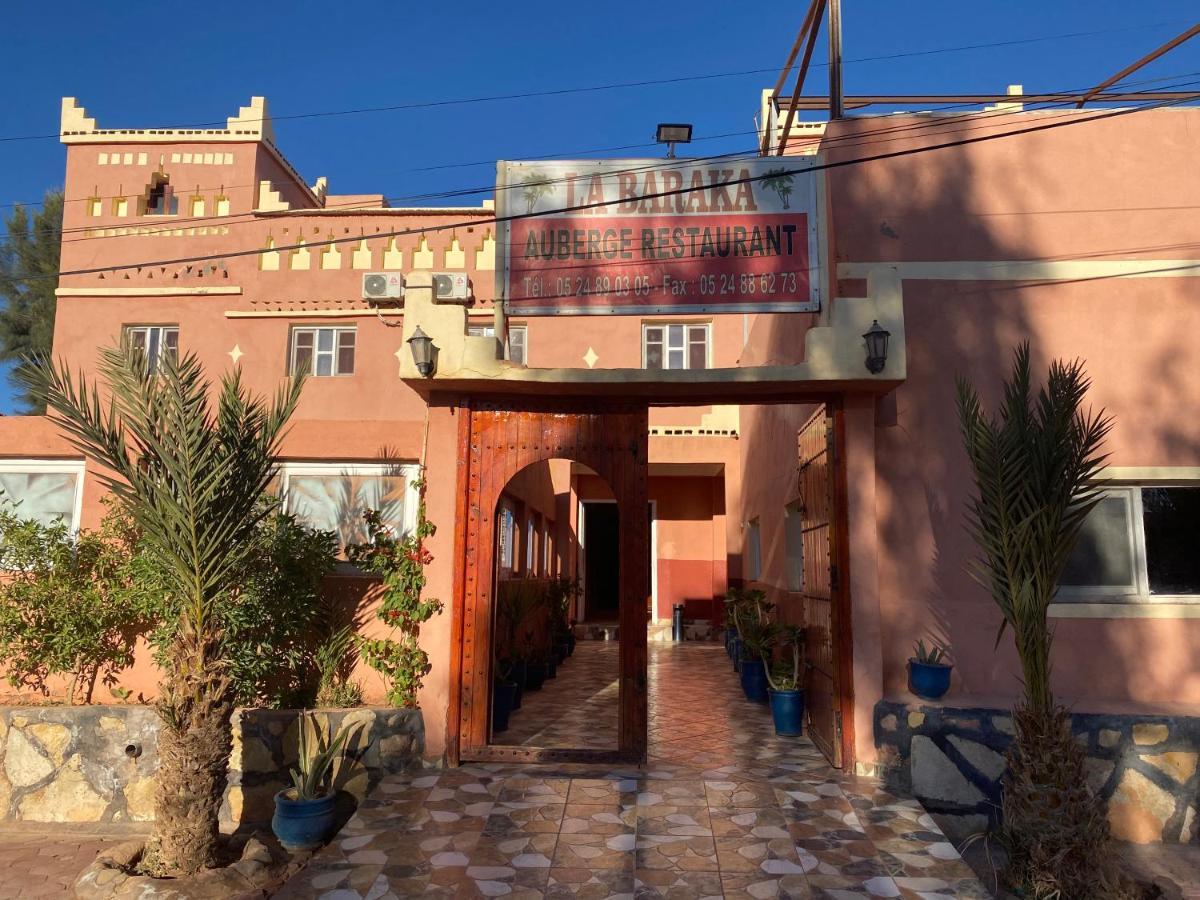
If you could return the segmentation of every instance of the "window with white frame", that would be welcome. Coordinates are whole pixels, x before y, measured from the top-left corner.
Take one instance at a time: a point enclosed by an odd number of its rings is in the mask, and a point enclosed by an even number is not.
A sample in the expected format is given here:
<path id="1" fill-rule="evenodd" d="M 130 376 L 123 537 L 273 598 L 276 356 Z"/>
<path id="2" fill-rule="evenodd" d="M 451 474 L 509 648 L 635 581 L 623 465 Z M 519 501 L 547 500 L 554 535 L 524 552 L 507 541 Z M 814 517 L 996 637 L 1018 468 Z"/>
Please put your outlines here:
<path id="1" fill-rule="evenodd" d="M 643 368 L 654 370 L 708 369 L 710 364 L 710 324 L 697 324 L 643 323 Z"/>
<path id="2" fill-rule="evenodd" d="M 794 592 L 802 592 L 804 588 L 804 572 L 803 521 L 800 503 L 796 501 L 786 506 L 784 524 L 787 561 L 786 577 L 788 590 Z"/>
<path id="3" fill-rule="evenodd" d="M 531 514 L 527 520 L 526 534 L 525 575 L 530 578 L 535 574 L 534 570 L 535 556 L 535 547 L 534 545 L 536 530 L 534 519 Z"/>
<path id="4" fill-rule="evenodd" d="M 289 374 L 305 373 L 316 376 L 326 376 L 353 375 L 355 365 L 356 331 L 355 326 L 313 327 L 297 327 L 291 329 L 289 360 Z"/>
<path id="5" fill-rule="evenodd" d="M 519 365 L 526 365 L 527 331 L 527 325 L 508 325 L 508 340 L 503 349 L 503 358 Z M 468 326 L 467 332 L 469 336 L 495 337 L 495 325 L 474 324 Z"/>
<path id="6" fill-rule="evenodd" d="M 177 325 L 137 325 L 125 327 L 125 334 L 132 348 L 146 357 L 150 373 L 156 372 L 162 362 L 167 359 L 178 360 L 178 342 L 179 330 Z"/>
<path id="7" fill-rule="evenodd" d="M 347 545 L 366 542 L 368 536 L 362 515 L 369 510 L 379 510 L 383 522 L 398 537 L 407 536 L 415 525 L 417 499 L 414 484 L 418 467 L 412 464 L 373 464 L 322 462 L 318 463 L 285 463 L 280 468 L 280 488 L 286 510 L 309 527 L 335 533 L 342 551 Z"/>
<path id="8" fill-rule="evenodd" d="M 515 562 L 514 543 L 515 519 L 512 509 L 502 505 L 498 515 L 499 566 L 507 574 L 511 574 Z"/>
<path id="9" fill-rule="evenodd" d="M 48 525 L 60 520 L 66 523 L 72 532 L 78 530 L 82 499 L 84 464 L 82 460 L 0 459 L 0 503 L 13 505 L 18 516 Z"/>
<path id="10" fill-rule="evenodd" d="M 747 529 L 746 549 L 747 561 L 747 578 L 752 581 L 759 581 L 762 577 L 761 540 L 760 529 L 760 520 L 756 518 L 749 522 Z"/>
<path id="11" fill-rule="evenodd" d="M 1085 521 L 1078 541 L 1064 569 L 1058 601 L 1093 601 L 1098 599 L 1151 600 L 1167 597 L 1200 595 L 1200 485 L 1128 485 L 1106 488 L 1101 499 Z"/>

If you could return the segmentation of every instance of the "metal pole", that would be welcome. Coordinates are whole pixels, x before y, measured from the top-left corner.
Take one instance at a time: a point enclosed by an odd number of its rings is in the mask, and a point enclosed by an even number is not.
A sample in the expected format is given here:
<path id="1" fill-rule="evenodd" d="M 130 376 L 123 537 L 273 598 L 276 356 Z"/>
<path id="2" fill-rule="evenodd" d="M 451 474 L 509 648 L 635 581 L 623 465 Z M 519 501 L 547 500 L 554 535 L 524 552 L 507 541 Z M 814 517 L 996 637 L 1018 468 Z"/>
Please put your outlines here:
<path id="1" fill-rule="evenodd" d="M 840 0 L 829 0 L 828 8 L 829 60 L 830 105 L 829 112 L 831 121 L 844 117 L 842 74 L 842 30 Z"/>

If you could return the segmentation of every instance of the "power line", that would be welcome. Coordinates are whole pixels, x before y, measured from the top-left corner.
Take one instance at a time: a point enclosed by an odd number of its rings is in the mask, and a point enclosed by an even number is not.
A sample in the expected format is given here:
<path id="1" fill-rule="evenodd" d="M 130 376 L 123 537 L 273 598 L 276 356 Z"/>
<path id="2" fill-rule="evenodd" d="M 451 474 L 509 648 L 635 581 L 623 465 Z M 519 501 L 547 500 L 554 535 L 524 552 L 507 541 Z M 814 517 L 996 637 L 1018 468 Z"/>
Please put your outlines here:
<path id="1" fill-rule="evenodd" d="M 473 104 L 572 95 L 694 82 L 775 73 L 778 67 L 751 69 L 719 73 L 707 73 L 567 88 L 416 102 L 384 106 L 310 112 L 268 117 L 273 122 L 416 110 Z M 1176 25 L 1184 19 L 1121 28 L 1047 35 L 1001 41 L 913 51 L 843 60 L 843 64 L 883 61 L 940 54 L 1090 37 Z M 60 139 L 61 133 L 0 137 L 0 143 L 53 139 Z M 221 121 L 165 127 L 160 130 L 177 130 L 224 127 L 227 122 Z M 811 67 L 823 67 L 829 64 L 815 62 Z"/>
<path id="2" fill-rule="evenodd" d="M 882 140 L 861 140 L 865 138 L 909 132 L 934 131 L 943 127 L 952 128 L 958 133 L 1002 126 L 1002 122 L 980 122 L 985 119 L 1001 119 L 1030 112 L 1043 112 L 1072 105 L 1074 101 L 1069 100 L 1046 102 L 1041 108 L 1019 110 L 999 109 L 977 113 L 970 121 L 970 127 L 961 128 L 962 119 L 935 119 L 864 131 L 838 138 L 822 139 L 822 149 L 868 146 L 896 139 L 887 136 Z M 216 223 L 227 227 L 261 223 L 273 217 L 254 211 L 229 216 L 202 216 L 171 219 L 169 224 L 157 223 L 140 227 L 158 228 L 164 231 L 195 227 L 204 223 Z M 522 190 L 521 184 L 500 185 L 488 184 L 482 186 L 414 195 L 383 198 L 389 203 L 491 194 L 501 190 Z M 309 218 L 305 212 L 321 213 L 332 210 L 350 213 L 378 209 L 374 201 L 353 201 L 344 204 L 287 211 L 292 215 L 279 218 Z M 756 146 L 745 151 L 690 158 L 688 162 L 736 161 L 760 157 Z M 611 174 L 637 173 L 675 167 L 678 161 L 658 160 L 643 165 L 611 170 Z M 61 242 L 67 244 L 85 241 L 117 239 L 132 236 L 127 234 L 92 234 Z M 123 227 L 119 226 L 90 224 L 60 230 L 61 235 Z M 545 179 L 547 184 L 563 184 L 567 178 Z M 1197 81 L 1178 82 L 1171 87 L 1194 86 Z M 1067 109 L 1065 115 L 1080 115 L 1075 109 Z M 948 104 L 944 109 L 973 104 Z M 403 208 L 396 208 L 396 214 L 404 214 Z M 324 216 L 317 215 L 311 217 L 315 222 Z M 0 237 L 0 244 L 7 239 Z"/>
<path id="3" fill-rule="evenodd" d="M 804 174 L 906 157 L 938 150 L 958 147 L 1126 116 L 1140 112 L 1171 106 L 1200 97 L 1198 93 L 1185 98 L 1083 115 L 1060 121 L 1040 124 L 1002 133 L 963 138 L 943 143 L 890 151 L 863 157 L 817 163 L 797 173 Z M 308 248 L 306 243 L 266 248 L 258 248 L 203 255 L 90 267 L 37 275 L 24 276 L 24 280 L 114 272 L 156 266 L 170 266 L 260 255 L 264 253 Z M 533 212 L 494 216 L 482 223 L 478 219 L 377 233 L 371 239 L 389 238 L 438 232 L 482 224 L 498 224 L 588 210 L 609 205 L 604 202 L 591 202 Z M 681 188 L 642 194 L 635 199 L 641 201 L 686 195 L 695 191 L 708 190 L 706 186 Z M 723 186 L 734 186 L 763 180 L 772 176 L 767 173 L 724 181 Z M 361 241 L 361 235 L 323 240 L 321 245 L 334 245 Z"/>

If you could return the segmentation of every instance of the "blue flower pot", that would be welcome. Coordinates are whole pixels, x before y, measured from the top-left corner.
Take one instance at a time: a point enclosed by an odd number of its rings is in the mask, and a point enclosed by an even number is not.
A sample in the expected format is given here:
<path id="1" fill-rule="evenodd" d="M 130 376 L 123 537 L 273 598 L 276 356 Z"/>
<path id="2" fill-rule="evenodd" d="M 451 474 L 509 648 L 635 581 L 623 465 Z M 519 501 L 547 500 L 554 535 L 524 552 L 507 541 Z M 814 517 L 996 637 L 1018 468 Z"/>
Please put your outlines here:
<path id="1" fill-rule="evenodd" d="M 725 647 L 727 654 L 732 657 L 732 652 L 733 642 L 737 635 L 736 628 L 725 628 L 724 639 Z"/>
<path id="2" fill-rule="evenodd" d="M 271 822 L 272 830 L 282 845 L 289 850 L 313 849 L 322 846 L 331 832 L 334 823 L 336 794 L 332 793 L 316 799 L 302 800 L 292 799 L 286 796 L 294 790 L 290 788 L 275 794 L 275 812 Z"/>
<path id="3" fill-rule="evenodd" d="M 732 650 L 731 657 L 734 671 L 740 671 L 741 659 L 741 640 L 739 637 L 735 637 L 732 642 Z"/>
<path id="4" fill-rule="evenodd" d="M 546 668 L 546 679 L 554 679 L 557 675 L 557 660 L 552 654 L 545 664 Z"/>
<path id="5" fill-rule="evenodd" d="M 777 735 L 786 736 L 797 736 L 801 735 L 805 707 L 804 702 L 804 692 L 800 690 L 769 690 L 771 708 L 775 731 Z"/>
<path id="6" fill-rule="evenodd" d="M 949 664 L 929 664 L 920 662 L 915 659 L 909 659 L 909 688 L 912 693 L 924 699 L 935 700 L 939 699 L 946 694 L 950 686 L 951 674 L 953 666 Z"/>
<path id="7" fill-rule="evenodd" d="M 742 687 L 746 697 L 751 701 L 764 703 L 768 701 L 768 683 L 766 677 L 764 662 L 760 659 L 746 659 L 741 662 L 740 674 Z"/>
<path id="8" fill-rule="evenodd" d="M 523 661 L 513 664 L 510 676 L 516 687 L 516 691 L 512 706 L 513 711 L 521 709 L 523 694 L 525 689 L 526 673 L 526 663 Z"/>
<path id="9" fill-rule="evenodd" d="M 507 730 L 512 709 L 517 697 L 518 687 L 514 682 L 497 681 L 493 687 L 492 726 L 493 733 L 499 733 Z"/>
<path id="10" fill-rule="evenodd" d="M 541 689 L 547 677 L 547 669 L 545 663 L 528 663 L 526 668 L 525 689 L 531 691 L 536 691 Z"/>

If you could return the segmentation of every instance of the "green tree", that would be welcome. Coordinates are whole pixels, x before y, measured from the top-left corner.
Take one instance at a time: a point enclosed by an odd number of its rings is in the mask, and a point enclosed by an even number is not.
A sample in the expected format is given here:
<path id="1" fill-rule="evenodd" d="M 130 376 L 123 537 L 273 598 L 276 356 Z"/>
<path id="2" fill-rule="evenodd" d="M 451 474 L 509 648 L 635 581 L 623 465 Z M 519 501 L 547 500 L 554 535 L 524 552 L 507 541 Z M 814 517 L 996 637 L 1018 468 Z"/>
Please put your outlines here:
<path id="1" fill-rule="evenodd" d="M 10 684 L 48 692 L 47 681 L 54 676 L 68 676 L 67 704 L 73 704 L 81 691 L 83 702 L 90 702 L 97 679 L 114 684 L 116 672 L 132 664 L 134 641 L 142 622 L 135 603 L 129 602 L 136 569 L 132 564 L 136 537 L 123 527 L 122 519 L 110 514 L 99 531 L 82 531 L 75 536 L 61 519 L 47 525 L 22 517 L 17 504 L 7 503 L 0 508 L 0 568 L 6 575 L 0 582 L 0 654 Z"/>
<path id="2" fill-rule="evenodd" d="M 29 357 L 49 355 L 51 347 L 55 318 L 63 208 L 62 191 L 47 191 L 41 210 L 31 215 L 23 205 L 17 205 L 5 222 L 6 240 L 0 247 L 0 299 L 4 300 L 0 314 L 0 362 L 16 363 L 14 373 L 18 381 Z M 25 389 L 17 398 L 31 411 L 44 412 L 44 404 Z"/>
<path id="3" fill-rule="evenodd" d="M 178 623 L 165 657 L 157 710 L 160 720 L 154 828 L 142 856 L 141 870 L 156 874 L 188 874 L 215 863 L 219 840 L 218 817 L 228 773 L 234 688 L 222 646 L 220 609 L 234 593 L 254 547 L 253 534 L 272 509 L 261 501 L 271 481 L 282 435 L 300 397 L 303 377 L 292 378 L 271 401 L 250 394 L 236 369 L 214 387 L 194 353 L 177 360 L 163 359 L 152 374 L 145 358 L 128 344 L 100 351 L 99 382 L 45 360 L 29 367 L 24 379 L 34 397 L 45 400 L 51 420 L 68 435 L 79 450 L 106 469 L 101 481 L 127 509 L 147 549 L 163 562 L 166 588 L 178 599 Z"/>
<path id="4" fill-rule="evenodd" d="M 1099 475 L 1105 459 L 1100 450 L 1113 422 L 1103 413 L 1082 409 L 1090 384 L 1081 362 L 1052 362 L 1045 385 L 1033 393 L 1028 342 L 1016 350 L 1011 376 L 1004 385 L 998 416 L 985 414 L 976 389 L 962 377 L 957 382 L 958 416 L 977 491 L 968 508 L 968 526 L 981 555 L 972 565 L 972 575 L 987 589 L 1003 616 L 996 645 L 1007 629 L 1012 632 L 1022 671 L 1023 696 L 1014 709 L 1015 737 L 1008 753 L 1002 800 L 1003 842 L 1009 853 L 1009 881 L 1027 896 L 1039 898 L 1121 898 L 1133 895 L 1114 861 L 1104 804 L 1087 786 L 1084 750 L 1072 736 L 1069 711 L 1055 701 L 1050 687 L 1052 634 L 1046 614 L 1084 521 L 1100 498 Z"/>

